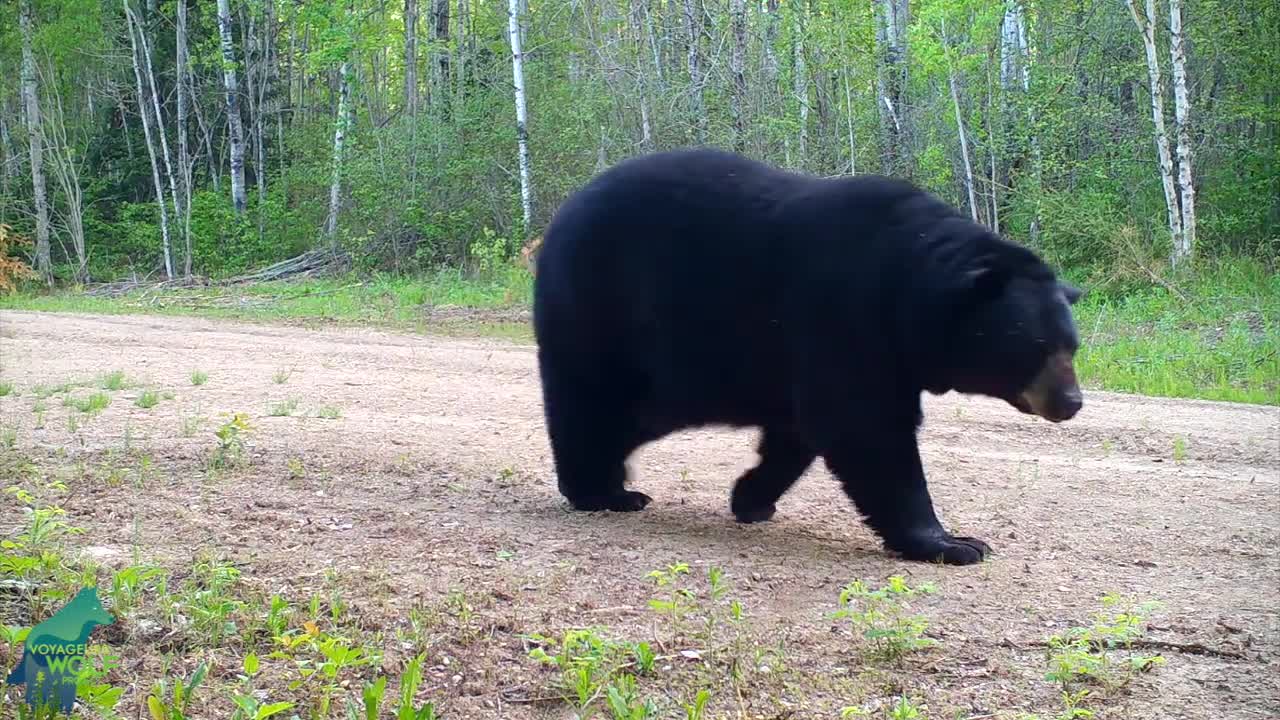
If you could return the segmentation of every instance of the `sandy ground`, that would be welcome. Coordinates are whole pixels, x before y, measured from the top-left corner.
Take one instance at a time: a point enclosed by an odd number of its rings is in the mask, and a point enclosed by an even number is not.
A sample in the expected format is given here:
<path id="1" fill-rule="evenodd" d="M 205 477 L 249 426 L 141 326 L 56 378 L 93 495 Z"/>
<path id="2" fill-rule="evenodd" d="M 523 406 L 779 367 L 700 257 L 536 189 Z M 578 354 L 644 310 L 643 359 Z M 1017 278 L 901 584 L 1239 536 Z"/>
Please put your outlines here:
<path id="1" fill-rule="evenodd" d="M 884 554 L 819 462 L 781 502 L 774 522 L 752 526 L 734 524 L 727 506 L 732 479 L 755 461 L 753 431 L 708 430 L 678 434 L 644 448 L 632 459 L 633 485 L 656 499 L 647 511 L 630 515 L 568 512 L 557 491 L 544 429 L 533 347 L 501 341 L 406 335 L 360 329 L 311 330 L 184 318 L 120 317 L 0 312 L 0 375 L 18 390 L 0 401 L 0 419 L 17 433 L 16 447 L 39 457 L 94 458 L 127 442 L 154 455 L 160 476 L 140 488 L 131 483 L 74 486 L 65 506 L 105 558 L 139 547 L 144 556 L 175 565 L 210 547 L 236 560 L 247 578 L 273 590 L 306 594 L 339 576 L 352 604 L 375 624 L 402 625 L 406 609 L 458 588 L 485 598 L 486 636 L 456 655 L 437 691 L 446 717 L 567 717 L 563 705 L 530 702 L 545 676 L 526 659 L 518 635 L 594 623 L 635 639 L 655 632 L 646 571 L 676 562 L 725 568 L 750 617 L 751 638 L 762 646 L 785 643 L 785 682 L 748 681 L 744 699 L 716 703 L 715 717 L 836 717 L 840 706 L 874 701 L 897 685 L 928 702 L 931 717 L 994 718 L 1035 711 L 1051 718 L 1059 692 L 1044 680 L 1044 637 L 1087 620 L 1104 592 L 1163 602 L 1148 636 L 1164 644 L 1166 663 L 1094 707 L 1102 718 L 1276 718 L 1280 712 L 1280 409 L 1090 392 L 1078 419 L 1056 427 L 991 400 L 928 396 L 922 445 L 936 506 L 949 530 L 987 539 L 998 552 L 987 564 L 962 568 L 907 563 Z M 916 603 L 942 645 L 878 676 L 886 687 L 869 686 L 848 631 L 830 619 L 840 587 L 858 577 L 877 583 L 894 574 L 937 585 L 937 593 Z M 62 415 L 74 412 L 51 398 L 43 429 L 34 427 L 31 386 L 91 378 L 122 369 L 134 384 L 72 436 Z M 251 467 L 210 481 L 201 468 L 223 413 L 249 414 Z M 130 401 L 144 385 L 174 392 L 174 397 L 147 411 Z M 293 417 L 270 417 L 267 408 L 291 397 L 299 401 Z M 207 418 L 199 433 L 186 438 L 179 429 L 191 417 Z M 210 373 L 207 385 L 193 388 L 188 376 L 197 367 Z M 324 406 L 341 409 L 338 420 L 316 417 Z M 16 516 L 0 520 L 0 534 L 16 529 Z M 132 668 L 147 683 L 144 661 Z"/>

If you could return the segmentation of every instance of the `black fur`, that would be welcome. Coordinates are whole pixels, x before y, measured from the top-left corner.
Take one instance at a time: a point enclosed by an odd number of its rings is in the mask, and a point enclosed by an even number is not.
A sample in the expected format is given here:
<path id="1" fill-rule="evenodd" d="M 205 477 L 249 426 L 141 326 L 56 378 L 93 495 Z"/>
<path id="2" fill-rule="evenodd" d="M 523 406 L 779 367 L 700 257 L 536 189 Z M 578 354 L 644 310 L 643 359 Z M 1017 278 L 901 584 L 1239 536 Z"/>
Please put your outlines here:
<path id="1" fill-rule="evenodd" d="M 1015 403 L 1052 351 L 1076 348 L 1066 288 L 1032 252 L 993 235 L 932 196 L 905 183 L 881 177 L 821 179 L 784 172 L 722 151 L 684 150 L 637 157 L 604 172 L 563 204 L 548 229 L 537 261 L 534 319 L 545 411 L 561 491 L 579 510 L 640 510 L 651 498 L 625 488 L 627 457 L 641 445 L 681 429 L 710 424 L 762 427 L 759 464 L 737 480 L 730 508 L 744 522 L 768 520 L 778 500 L 819 455 L 885 545 L 909 558 L 965 564 L 979 561 L 990 548 L 980 540 L 950 536 L 933 513 L 917 445 L 921 391 L 984 393 Z"/>

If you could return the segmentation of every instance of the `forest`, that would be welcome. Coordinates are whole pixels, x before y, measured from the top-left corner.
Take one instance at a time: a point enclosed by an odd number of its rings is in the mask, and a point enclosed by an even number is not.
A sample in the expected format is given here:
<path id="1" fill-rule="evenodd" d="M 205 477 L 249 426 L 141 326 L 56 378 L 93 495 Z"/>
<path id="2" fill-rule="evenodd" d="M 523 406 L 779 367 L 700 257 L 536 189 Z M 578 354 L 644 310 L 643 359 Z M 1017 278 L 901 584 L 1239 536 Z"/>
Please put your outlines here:
<path id="1" fill-rule="evenodd" d="M 553 0 L 216 0 L 14 0 L 0 9 L 0 222 L 8 226 L 10 253 L 49 283 L 78 284 L 122 279 L 226 278 L 323 249 L 358 270 L 414 274 L 448 267 L 480 272 L 504 264 L 544 227 L 559 202 L 597 171 L 638 152 L 699 144 L 727 147 L 782 166 L 816 174 L 883 173 L 909 178 L 1010 237 L 1033 246 L 1070 274 L 1105 289 L 1170 282 L 1171 271 L 1243 260 L 1273 270 L 1280 250 L 1280 9 L 1266 0 L 1052 0 L 988 3 L 965 0 Z"/>

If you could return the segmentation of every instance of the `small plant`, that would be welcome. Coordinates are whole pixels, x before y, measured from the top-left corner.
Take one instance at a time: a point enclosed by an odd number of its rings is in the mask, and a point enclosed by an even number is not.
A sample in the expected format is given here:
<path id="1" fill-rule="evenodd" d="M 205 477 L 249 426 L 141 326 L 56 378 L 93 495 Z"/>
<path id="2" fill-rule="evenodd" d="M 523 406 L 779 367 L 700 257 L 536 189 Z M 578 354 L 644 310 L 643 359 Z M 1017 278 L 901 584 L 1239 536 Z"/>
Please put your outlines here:
<path id="1" fill-rule="evenodd" d="M 140 393 L 135 401 L 135 405 L 143 409 L 149 409 L 158 405 L 161 399 L 161 395 L 157 390 L 147 389 Z"/>
<path id="2" fill-rule="evenodd" d="M 306 469 L 301 459 L 296 458 L 289 458 L 287 461 L 287 465 L 291 479 L 301 479 L 306 477 Z"/>
<path id="3" fill-rule="evenodd" d="M 647 720 L 655 716 L 657 708 L 653 701 L 646 698 L 642 699 L 638 695 L 634 676 L 628 675 L 620 675 L 606 688 L 605 697 L 605 704 L 613 720 Z"/>
<path id="4" fill-rule="evenodd" d="M 673 634 L 678 632 L 680 622 L 687 613 L 692 610 L 694 597 L 693 591 L 677 586 L 680 577 L 689 573 L 688 563 L 680 562 L 668 565 L 665 569 L 657 569 L 649 572 L 646 576 L 654 581 L 658 588 L 665 591 L 665 597 L 650 599 L 648 604 L 651 609 L 669 618 Z"/>
<path id="5" fill-rule="evenodd" d="M 275 384 L 283 384 L 287 383 L 293 372 L 293 368 L 288 369 L 280 369 L 275 372 L 272 379 Z"/>
<path id="6" fill-rule="evenodd" d="M 125 375 L 123 371 L 117 370 L 105 374 L 100 377 L 98 381 L 98 385 L 101 389 L 111 391 L 119 391 L 127 387 L 127 383 Z"/>
<path id="7" fill-rule="evenodd" d="M 254 692 L 252 682 L 259 670 L 259 661 L 256 654 L 250 653 L 243 660 L 242 665 L 244 673 L 241 677 L 241 689 L 233 694 L 233 700 L 236 706 L 236 710 L 232 715 L 232 720 L 265 720 L 293 707 L 295 703 L 289 702 L 280 702 L 264 704 L 260 703 Z"/>
<path id="8" fill-rule="evenodd" d="M 299 402 L 297 398 L 291 397 L 283 401 L 275 404 L 269 407 L 268 414 L 273 417 L 282 417 L 291 416 L 296 409 Z"/>
<path id="9" fill-rule="evenodd" d="M 152 720 L 186 720 L 191 716 L 187 714 L 192 695 L 203 681 L 207 671 L 206 665 L 201 663 L 193 673 L 189 681 L 184 682 L 181 678 L 175 680 L 171 694 L 166 688 L 163 680 L 157 684 L 147 698 L 146 703 Z"/>
<path id="10" fill-rule="evenodd" d="M 13 393 L 14 387 L 13 383 L 8 381 L 0 381 L 0 397 L 6 397 Z"/>
<path id="11" fill-rule="evenodd" d="M 924 617 L 908 614 L 906 600 L 915 595 L 933 592 L 932 586 L 926 584 L 917 588 L 910 588 L 901 576 L 892 576 L 884 587 L 872 589 L 859 579 L 842 588 L 839 599 L 840 610 L 833 614 L 833 618 L 848 620 L 859 635 L 870 643 L 876 654 L 889 659 L 898 659 L 908 653 L 924 649 L 938 644 L 923 635 L 929 624 Z"/>
<path id="12" fill-rule="evenodd" d="M 532 659 L 555 667 L 559 672 L 558 687 L 564 699 L 578 711 L 579 716 L 586 717 L 590 708 L 604 694 L 619 668 L 625 664 L 627 648 L 603 637 L 593 630 L 568 630 L 560 641 L 539 635 L 530 635 L 526 639 L 539 644 L 528 652 Z"/>
<path id="13" fill-rule="evenodd" d="M 335 406 L 322 406 L 317 412 L 317 416 L 324 419 L 339 419 L 342 415 L 341 409 Z"/>
<path id="14" fill-rule="evenodd" d="M 215 469 L 225 468 L 241 460 L 243 456 L 244 442 L 244 436 L 251 430 L 247 416 L 243 413 L 236 413 L 215 431 L 218 443 L 210 460 L 211 467 Z"/>
<path id="15" fill-rule="evenodd" d="M 209 376 L 207 372 L 198 369 L 191 372 L 190 379 L 191 385 L 196 386 L 202 386 L 208 382 Z"/>
<path id="16" fill-rule="evenodd" d="M 705 689 L 700 689 L 697 693 L 692 704 L 686 704 L 682 705 L 685 712 L 685 716 L 686 720 L 701 720 L 705 717 L 706 707 L 711 698 L 710 692 Z"/>
<path id="17" fill-rule="evenodd" d="M 1074 627 L 1048 638 L 1048 672 L 1044 679 L 1060 684 L 1066 698 L 1075 698 L 1068 708 L 1073 707 L 1085 696 L 1074 694 L 1082 684 L 1099 685 L 1109 692 L 1124 686 L 1136 675 L 1164 662 L 1163 657 L 1132 652 L 1132 643 L 1144 635 L 1146 618 L 1159 604 L 1150 602 L 1135 604 L 1119 596 L 1109 594 L 1102 597 L 1103 611 L 1096 614 L 1092 626 Z M 1123 655 L 1118 654 L 1119 649 L 1126 651 Z"/>
<path id="18" fill-rule="evenodd" d="M 111 397 L 104 392 L 97 392 L 83 398 L 76 398 L 70 395 L 65 398 L 64 405 L 76 409 L 82 413 L 90 415 L 99 413 L 106 408 L 111 403 Z"/>
<path id="19" fill-rule="evenodd" d="M 1180 463 L 1186 459 L 1187 453 L 1187 444 L 1184 438 L 1179 436 L 1174 438 L 1173 445 L 1173 458 L 1175 462 Z"/>

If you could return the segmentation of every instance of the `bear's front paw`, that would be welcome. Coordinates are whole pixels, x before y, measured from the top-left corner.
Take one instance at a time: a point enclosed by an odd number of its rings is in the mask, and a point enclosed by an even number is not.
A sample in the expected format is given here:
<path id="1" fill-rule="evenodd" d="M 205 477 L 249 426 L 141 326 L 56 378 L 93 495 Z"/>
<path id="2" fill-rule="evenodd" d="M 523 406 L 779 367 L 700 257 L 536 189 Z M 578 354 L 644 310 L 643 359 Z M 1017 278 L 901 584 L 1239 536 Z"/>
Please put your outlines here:
<path id="1" fill-rule="evenodd" d="M 773 518 L 776 512 L 776 504 L 771 504 L 761 507 L 746 508 L 742 507 L 734 507 L 732 510 L 738 522 L 747 524 L 754 523 L 765 522 Z"/>
<path id="2" fill-rule="evenodd" d="M 943 535 L 939 536 L 913 538 L 895 549 L 906 559 L 929 562 L 940 562 L 953 565 L 968 565 L 980 562 L 994 551 L 987 543 L 977 538 Z"/>
<path id="3" fill-rule="evenodd" d="M 631 491 L 624 491 L 611 495 L 574 499 L 570 501 L 574 509 L 581 511 L 596 511 L 609 510 L 619 512 L 632 512 L 644 509 L 651 501 L 651 497 L 641 492 Z"/>

